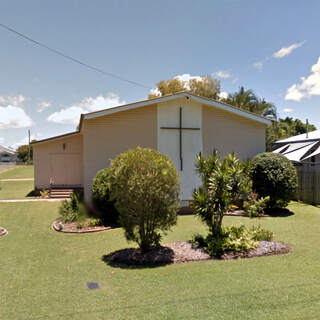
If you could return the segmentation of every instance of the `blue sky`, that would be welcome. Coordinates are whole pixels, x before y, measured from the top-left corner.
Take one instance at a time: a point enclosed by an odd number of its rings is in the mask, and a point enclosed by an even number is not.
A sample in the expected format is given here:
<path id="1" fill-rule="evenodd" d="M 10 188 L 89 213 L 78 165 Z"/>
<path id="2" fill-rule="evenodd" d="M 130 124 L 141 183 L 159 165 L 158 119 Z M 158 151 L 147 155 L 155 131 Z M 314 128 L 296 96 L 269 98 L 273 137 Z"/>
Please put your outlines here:
<path id="1" fill-rule="evenodd" d="M 319 20 L 320 5 L 319 1 L 205 1 L 128 1 L 74 1 L 25 1 L 5 0 L 0 2 L 0 22 L 54 48 L 102 69 L 153 88 L 160 79 L 166 79 L 185 74 L 192 76 L 211 74 L 221 79 L 221 92 L 234 92 L 241 85 L 254 90 L 258 95 L 276 104 L 280 117 L 289 116 L 306 119 L 320 127 L 320 61 Z M 27 129 L 31 128 L 32 136 L 38 139 L 71 131 L 75 129 L 79 113 L 146 98 L 149 90 L 94 72 L 34 45 L 0 27 L 0 144 L 13 146 L 26 141 Z"/>

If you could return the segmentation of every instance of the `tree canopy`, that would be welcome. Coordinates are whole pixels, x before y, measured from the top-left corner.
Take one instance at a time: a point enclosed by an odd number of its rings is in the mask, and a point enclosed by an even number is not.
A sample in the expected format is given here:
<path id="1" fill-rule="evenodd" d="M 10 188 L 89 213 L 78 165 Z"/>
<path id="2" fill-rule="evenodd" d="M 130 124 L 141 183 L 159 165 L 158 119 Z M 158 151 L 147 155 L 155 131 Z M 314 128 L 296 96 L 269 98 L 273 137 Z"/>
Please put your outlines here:
<path id="1" fill-rule="evenodd" d="M 193 78 L 188 81 L 183 81 L 176 77 L 172 79 L 166 80 L 162 80 L 157 83 L 157 88 L 159 93 L 150 93 L 148 97 L 149 99 L 168 95 L 177 93 L 182 91 L 186 91 L 196 95 L 212 99 L 217 99 L 220 92 L 220 81 L 211 77 L 210 74 L 206 76 L 201 76 L 200 79 L 196 78 Z"/>
<path id="2" fill-rule="evenodd" d="M 222 100 L 227 103 L 235 106 L 241 109 L 261 115 L 267 117 L 272 118 L 276 118 L 277 116 L 276 112 L 276 108 L 274 104 L 258 97 L 251 89 L 245 90 L 243 86 L 241 86 L 238 91 L 231 94 L 225 99 Z"/>

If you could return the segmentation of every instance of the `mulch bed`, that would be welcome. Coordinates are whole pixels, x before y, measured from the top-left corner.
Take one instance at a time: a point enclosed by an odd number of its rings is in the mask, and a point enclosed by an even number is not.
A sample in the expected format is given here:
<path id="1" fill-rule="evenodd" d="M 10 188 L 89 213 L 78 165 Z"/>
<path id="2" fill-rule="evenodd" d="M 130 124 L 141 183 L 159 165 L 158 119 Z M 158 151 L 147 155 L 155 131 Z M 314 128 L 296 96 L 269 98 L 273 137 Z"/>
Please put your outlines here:
<path id="1" fill-rule="evenodd" d="M 7 234 L 8 232 L 6 229 L 0 226 L 0 236 L 3 236 Z"/>
<path id="2" fill-rule="evenodd" d="M 77 223 L 73 222 L 74 223 L 61 223 L 62 229 L 60 227 L 60 221 L 54 221 L 52 224 L 52 229 L 58 232 L 69 233 L 86 233 L 99 232 L 111 229 L 111 227 L 109 226 L 102 226 L 86 227 L 79 228 L 77 227 Z"/>
<path id="3" fill-rule="evenodd" d="M 192 248 L 191 243 L 186 241 L 182 242 L 177 242 L 171 243 L 155 248 L 144 254 L 142 254 L 141 250 L 132 248 L 117 251 L 103 257 L 103 260 L 110 265 L 118 265 L 116 264 L 125 265 L 162 265 L 183 262 L 200 261 L 214 259 L 218 259 L 209 255 L 201 248 Z M 244 253 L 236 253 L 232 252 L 226 253 L 219 259 L 227 260 L 241 258 L 248 258 L 265 256 L 282 254 L 286 254 L 291 251 L 291 247 L 285 243 L 277 242 L 260 241 L 259 247 L 255 250 L 251 250 Z"/>

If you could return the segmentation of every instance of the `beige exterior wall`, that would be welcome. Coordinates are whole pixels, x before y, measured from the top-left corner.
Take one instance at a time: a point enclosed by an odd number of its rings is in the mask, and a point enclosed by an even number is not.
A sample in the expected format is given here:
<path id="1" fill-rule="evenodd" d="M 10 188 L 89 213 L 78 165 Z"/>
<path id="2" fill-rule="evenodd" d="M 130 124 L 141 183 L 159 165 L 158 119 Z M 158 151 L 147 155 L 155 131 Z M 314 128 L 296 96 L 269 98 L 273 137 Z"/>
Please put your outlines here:
<path id="1" fill-rule="evenodd" d="M 82 134 L 77 134 L 67 137 L 60 138 L 50 141 L 45 141 L 41 143 L 33 145 L 33 154 L 35 181 L 35 188 L 41 189 L 50 187 L 50 181 L 52 178 L 52 174 L 59 175 L 56 179 L 65 182 L 70 185 L 83 185 L 83 172 L 82 159 L 83 151 Z M 60 162 L 58 167 L 57 159 L 67 159 L 69 168 L 62 168 Z M 65 149 L 62 147 L 65 143 Z"/>
<path id="2" fill-rule="evenodd" d="M 157 105 L 146 106 L 139 108 L 112 114 L 93 119 L 86 119 L 83 123 L 83 134 L 84 138 L 83 142 L 84 178 L 84 187 L 86 199 L 90 199 L 91 193 L 91 187 L 92 181 L 98 171 L 110 165 L 110 159 L 114 158 L 121 153 L 137 146 L 148 147 L 157 150 Z"/>
<path id="3" fill-rule="evenodd" d="M 227 155 L 232 152 L 235 152 L 239 158 L 244 159 L 251 158 L 257 154 L 265 151 L 265 139 L 266 125 L 257 122 L 240 116 L 235 115 L 225 111 L 206 106 L 203 106 L 202 118 L 203 126 L 203 151 L 204 155 L 208 155 L 213 149 L 217 149 L 222 157 Z"/>

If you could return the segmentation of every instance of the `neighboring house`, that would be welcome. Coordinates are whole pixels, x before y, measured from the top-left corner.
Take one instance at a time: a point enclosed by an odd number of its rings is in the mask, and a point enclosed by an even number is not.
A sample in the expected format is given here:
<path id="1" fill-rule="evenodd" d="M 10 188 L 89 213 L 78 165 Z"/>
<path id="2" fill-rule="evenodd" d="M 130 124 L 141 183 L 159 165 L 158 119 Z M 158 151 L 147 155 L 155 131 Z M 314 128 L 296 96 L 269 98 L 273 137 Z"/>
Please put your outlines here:
<path id="1" fill-rule="evenodd" d="M 260 116 L 220 102 L 196 96 L 185 92 L 138 102 L 81 115 L 79 126 L 76 132 L 38 141 L 33 144 L 36 188 L 65 187 L 83 187 L 86 199 L 90 199 L 92 181 L 98 170 L 109 166 L 109 161 L 121 153 L 138 146 L 152 148 L 168 156 L 172 161 L 179 172 L 181 185 L 181 200 L 188 200 L 192 199 L 192 190 L 200 184 L 200 179 L 195 170 L 196 155 L 200 152 L 207 156 L 214 148 L 223 156 L 235 151 L 242 160 L 265 151 L 265 129 L 271 122 L 267 119 Z"/>
<path id="2" fill-rule="evenodd" d="M 17 160 L 17 152 L 14 150 L 10 148 L 5 147 L 0 145 L 0 163 L 15 163 Z"/>
<path id="3" fill-rule="evenodd" d="M 297 164 L 304 165 L 312 165 L 313 163 L 320 162 L 320 130 L 316 130 L 311 132 L 298 135 L 285 139 L 277 141 L 273 144 L 274 153 L 278 153 L 282 154 L 292 161 Z"/>
<path id="4" fill-rule="evenodd" d="M 282 154 L 294 163 L 298 174 L 298 186 L 297 199 L 312 204 L 320 204 L 320 130 L 316 130 L 311 132 L 298 135 L 285 139 L 274 142 L 274 150 L 273 152 Z"/>

